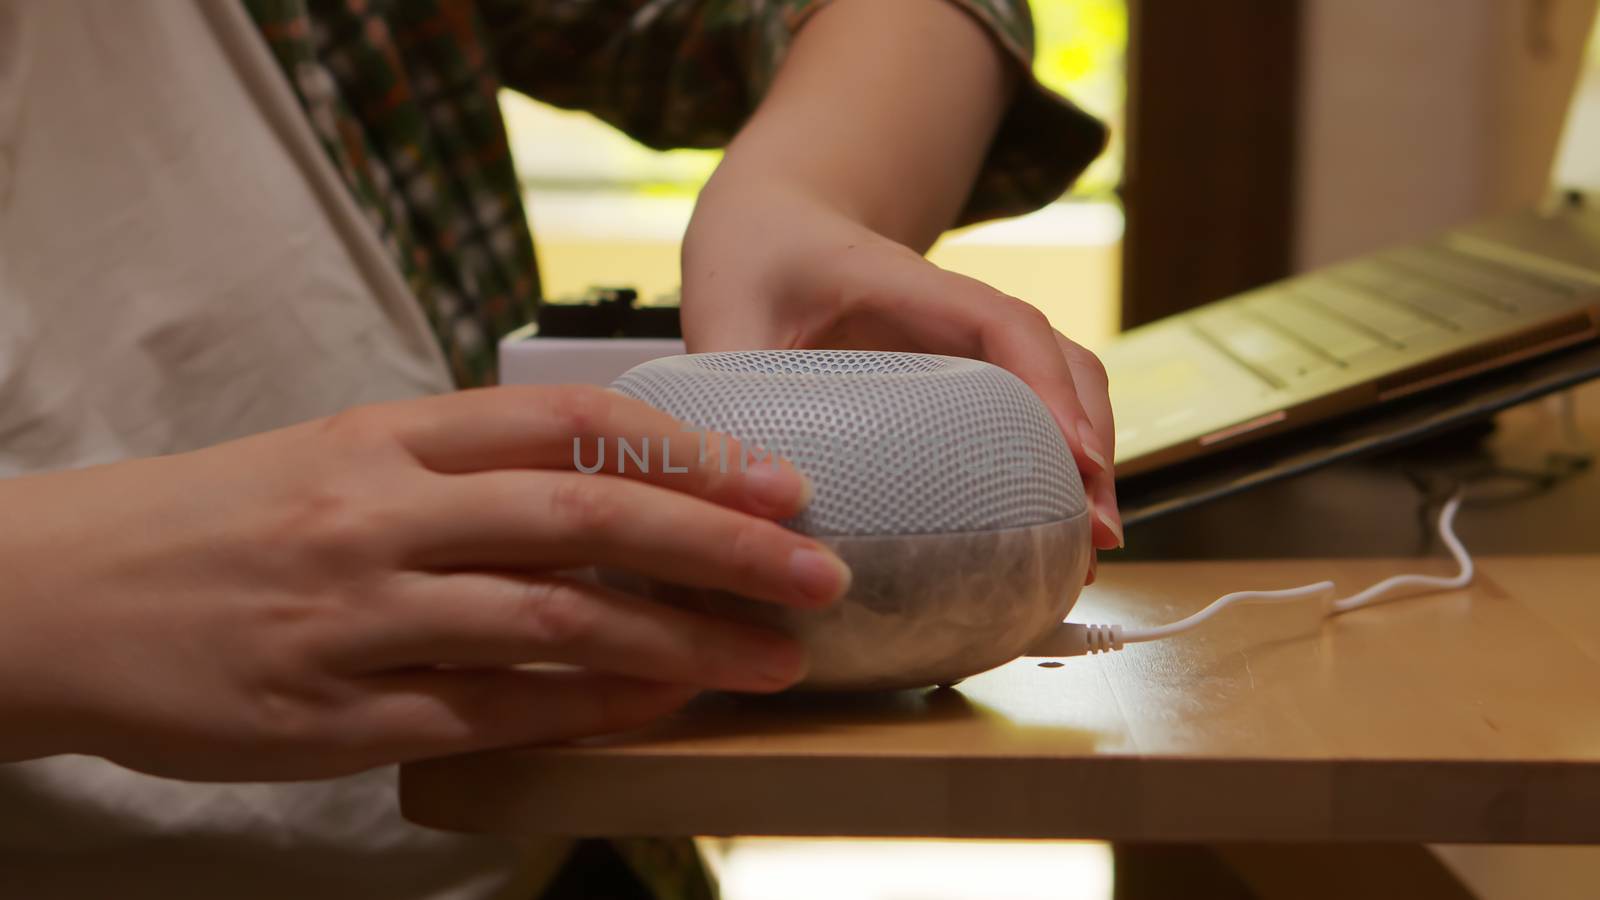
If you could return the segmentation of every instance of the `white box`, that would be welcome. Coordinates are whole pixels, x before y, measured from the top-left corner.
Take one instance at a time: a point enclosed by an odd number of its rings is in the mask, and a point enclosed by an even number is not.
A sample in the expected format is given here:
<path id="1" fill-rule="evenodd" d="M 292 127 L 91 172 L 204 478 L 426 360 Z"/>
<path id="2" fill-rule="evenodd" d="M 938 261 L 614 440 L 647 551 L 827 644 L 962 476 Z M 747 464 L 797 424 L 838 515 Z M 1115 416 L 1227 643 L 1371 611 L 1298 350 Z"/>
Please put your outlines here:
<path id="1" fill-rule="evenodd" d="M 619 338 L 537 337 L 537 324 L 529 324 L 506 335 L 499 344 L 499 379 L 501 384 L 586 384 L 607 385 L 635 365 L 657 358 L 687 353 L 684 340 L 675 338 Z"/>

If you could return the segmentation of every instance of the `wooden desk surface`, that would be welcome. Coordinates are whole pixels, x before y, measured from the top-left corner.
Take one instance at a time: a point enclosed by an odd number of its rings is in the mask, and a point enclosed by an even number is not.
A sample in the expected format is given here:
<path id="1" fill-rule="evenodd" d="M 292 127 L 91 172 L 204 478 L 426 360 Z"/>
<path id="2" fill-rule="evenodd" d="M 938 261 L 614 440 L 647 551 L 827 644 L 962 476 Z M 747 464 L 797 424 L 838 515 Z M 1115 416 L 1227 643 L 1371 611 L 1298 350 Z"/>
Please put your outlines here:
<path id="1" fill-rule="evenodd" d="M 1313 604 L 1233 609 L 1198 632 L 1108 656 L 1070 658 L 1054 669 L 1024 659 L 948 690 L 862 698 L 703 698 L 678 717 L 637 735 L 586 746 L 482 754 L 406 767 L 402 792 L 406 813 L 420 822 L 457 829 L 530 834 L 659 834 L 919 835 L 1209 841 L 1600 842 L 1600 564 L 1600 554 L 1482 558 L 1479 578 L 1469 589 L 1370 608 L 1322 623 Z M 1446 559 L 1108 563 L 1070 618 L 1148 625 L 1179 618 L 1225 591 L 1336 578 L 1342 595 L 1398 571 L 1449 572 Z"/>

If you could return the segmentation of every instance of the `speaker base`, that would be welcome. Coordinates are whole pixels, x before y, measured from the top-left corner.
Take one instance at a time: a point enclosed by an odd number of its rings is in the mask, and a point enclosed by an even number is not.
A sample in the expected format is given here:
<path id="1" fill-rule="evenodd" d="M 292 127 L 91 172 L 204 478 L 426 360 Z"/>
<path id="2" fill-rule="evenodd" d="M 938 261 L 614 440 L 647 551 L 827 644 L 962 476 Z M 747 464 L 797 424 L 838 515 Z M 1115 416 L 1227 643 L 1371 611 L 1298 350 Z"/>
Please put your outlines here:
<path id="1" fill-rule="evenodd" d="M 848 595 L 824 610 L 796 610 L 728 594 L 646 581 L 614 569 L 600 572 L 603 582 L 687 608 L 775 628 L 795 636 L 808 650 L 810 669 L 796 691 L 878 691 L 948 684 L 1016 659 L 1067 617 L 1078 596 L 1091 559 L 1091 517 L 1087 510 L 1074 517 L 1030 527 L 985 531 L 900 536 L 818 537 L 850 566 L 854 578 Z"/>

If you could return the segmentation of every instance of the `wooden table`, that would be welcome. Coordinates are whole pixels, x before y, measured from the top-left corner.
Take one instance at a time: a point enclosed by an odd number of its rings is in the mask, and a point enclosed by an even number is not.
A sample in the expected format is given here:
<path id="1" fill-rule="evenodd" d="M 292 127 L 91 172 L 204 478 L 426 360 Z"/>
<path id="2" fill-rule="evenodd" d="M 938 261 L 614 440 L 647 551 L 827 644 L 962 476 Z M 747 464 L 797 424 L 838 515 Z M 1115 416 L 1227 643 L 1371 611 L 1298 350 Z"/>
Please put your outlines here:
<path id="1" fill-rule="evenodd" d="M 1340 896 L 1376 882 L 1413 896 L 1466 897 L 1415 844 L 1441 842 L 1600 843 L 1600 478 L 1592 473 L 1524 505 L 1463 511 L 1460 529 L 1481 555 L 1479 579 L 1467 589 L 1379 606 L 1323 621 L 1312 604 L 1235 608 L 1195 633 L 1106 656 L 1075 658 L 1051 668 L 1023 659 L 948 690 L 859 698 L 702 698 L 680 716 L 637 734 L 578 746 L 493 753 L 408 766 L 402 775 L 405 812 L 420 822 L 454 829 L 526 834 L 915 835 L 1109 839 L 1121 842 L 1192 842 L 1215 846 L 1258 895 Z M 1191 522 L 1161 522 L 1172 561 L 1106 562 L 1070 618 L 1141 625 L 1172 621 L 1231 589 L 1291 586 L 1331 576 L 1345 594 L 1398 571 L 1451 572 L 1441 557 L 1349 558 L 1378 528 L 1398 556 L 1416 547 L 1415 494 L 1381 465 L 1349 465 L 1228 502 L 1232 518 L 1217 519 L 1216 507 L 1191 512 Z M 1513 409 L 1483 453 L 1532 459 L 1554 438 L 1548 415 Z M 1338 558 L 1252 560 L 1225 539 L 1230 527 L 1244 540 L 1271 544 L 1273 533 L 1298 532 L 1302 550 L 1319 549 Z M 1582 392 L 1586 423 L 1600 424 L 1600 387 Z M 1551 553 L 1529 554 L 1528 532 L 1548 533 Z M 1366 498 L 1353 526 L 1345 499 Z M 1332 841 L 1341 852 L 1312 858 Z"/>
<path id="2" fill-rule="evenodd" d="M 1368 609 L 1321 624 L 1310 607 L 1244 607 L 1189 636 L 1043 669 L 1037 660 L 1021 660 L 947 690 L 864 698 L 748 700 L 709 696 L 675 719 L 637 735 L 583 746 L 485 754 L 407 767 L 403 795 L 408 816 L 447 828 L 519 833 L 704 835 L 709 834 L 1090 837 L 1130 840 L 1239 840 L 1600 843 L 1600 556 L 1489 558 L 1470 589 Z M 1287 586 L 1334 574 L 1343 589 L 1365 585 L 1413 561 L 1161 563 L 1107 566 L 1072 618 L 1145 624 L 1178 618 L 1213 596 L 1241 586 Z M 1421 567 L 1446 572 L 1442 560 Z"/>

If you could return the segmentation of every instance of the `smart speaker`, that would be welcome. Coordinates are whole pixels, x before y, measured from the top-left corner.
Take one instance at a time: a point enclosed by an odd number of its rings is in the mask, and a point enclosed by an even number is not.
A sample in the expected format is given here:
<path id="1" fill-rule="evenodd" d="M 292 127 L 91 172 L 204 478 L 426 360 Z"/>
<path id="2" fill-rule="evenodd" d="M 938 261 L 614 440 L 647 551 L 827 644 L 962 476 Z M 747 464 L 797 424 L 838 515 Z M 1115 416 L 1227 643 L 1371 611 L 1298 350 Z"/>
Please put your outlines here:
<path id="1" fill-rule="evenodd" d="M 852 569 L 853 585 L 842 601 L 825 610 L 798 610 L 720 593 L 647 582 L 614 570 L 601 573 L 606 580 L 688 608 L 772 626 L 795 635 L 809 651 L 810 669 L 800 688 L 815 690 L 883 690 L 951 683 L 1019 657 L 1063 621 L 1076 599 L 1091 559 L 1090 514 L 1076 465 L 1056 423 L 1038 397 L 1017 376 L 986 362 L 945 356 L 872 351 L 784 350 L 679 355 L 644 362 L 619 377 L 612 386 L 699 429 L 723 433 L 787 459 L 812 480 L 815 494 L 807 509 L 785 524 L 832 547 Z"/>

